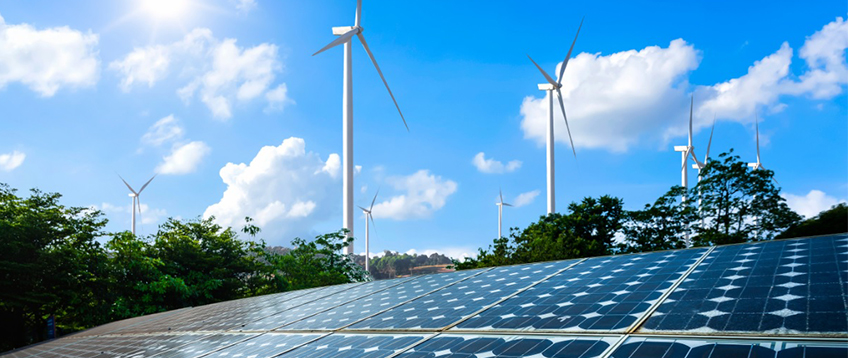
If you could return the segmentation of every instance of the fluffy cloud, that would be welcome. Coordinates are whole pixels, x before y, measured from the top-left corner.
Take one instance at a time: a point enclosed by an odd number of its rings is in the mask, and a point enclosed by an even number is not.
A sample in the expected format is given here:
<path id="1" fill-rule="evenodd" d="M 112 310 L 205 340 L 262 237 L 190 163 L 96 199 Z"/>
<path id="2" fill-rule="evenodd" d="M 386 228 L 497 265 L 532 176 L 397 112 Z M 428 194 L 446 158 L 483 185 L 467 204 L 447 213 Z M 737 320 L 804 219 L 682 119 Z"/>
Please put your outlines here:
<path id="1" fill-rule="evenodd" d="M 535 190 L 523 193 L 518 195 L 513 202 L 514 207 L 520 207 L 525 206 L 531 204 L 540 193 L 540 190 Z"/>
<path id="2" fill-rule="evenodd" d="M 0 15 L 0 88 L 11 82 L 19 82 L 45 97 L 51 97 L 62 87 L 78 88 L 94 85 L 99 78 L 99 62 L 96 47 L 99 40 L 98 35 L 74 30 L 66 26 L 39 30 L 29 24 L 9 25 Z"/>
<path id="3" fill-rule="evenodd" d="M 174 146 L 170 154 L 164 157 L 162 162 L 156 169 L 157 174 L 168 174 L 179 175 L 191 173 L 195 171 L 204 157 L 209 154 L 211 150 L 203 141 L 194 141 L 186 144 Z"/>
<path id="4" fill-rule="evenodd" d="M 0 154 L 0 170 L 8 172 L 13 170 L 21 165 L 24 161 L 26 156 L 24 152 L 14 151 L 12 153 L 6 154 Z"/>
<path id="5" fill-rule="evenodd" d="M 314 225 L 339 212 L 340 185 L 338 185 L 338 165 L 338 154 L 331 154 L 326 162 L 316 153 L 307 151 L 304 139 L 292 137 L 285 140 L 278 146 L 266 146 L 261 149 L 249 164 L 242 163 L 238 164 L 228 163 L 220 171 L 220 175 L 227 188 L 219 202 L 208 207 L 204 213 L 204 217 L 215 216 L 220 224 L 227 226 L 240 227 L 245 216 L 254 217 L 257 225 L 263 229 L 265 239 L 274 242 L 279 242 L 282 238 L 290 239 L 296 236 L 309 237 L 313 234 L 312 229 Z"/>
<path id="6" fill-rule="evenodd" d="M 809 96 L 815 99 L 829 99 L 840 94 L 848 80 L 848 69 L 844 55 L 848 44 L 848 24 L 840 17 L 806 39 L 798 55 L 806 61 L 807 70 L 797 77 L 789 71 L 794 52 L 788 43 L 783 43 L 777 51 L 755 62 L 744 75 L 715 84 L 690 86 L 687 76 L 698 67 L 700 52 L 681 39 L 672 41 L 667 48 L 650 46 L 638 51 L 633 50 L 616 53 L 605 56 L 581 53 L 569 62 L 562 89 L 575 146 L 585 148 L 599 148 L 622 153 L 638 143 L 667 142 L 673 138 L 686 135 L 688 129 L 687 120 L 690 95 L 695 94 L 694 128 L 696 132 L 711 125 L 714 115 L 720 120 L 752 123 L 756 112 L 778 113 L 788 106 L 780 101 L 783 96 Z M 521 106 L 522 121 L 521 126 L 526 138 L 543 143 L 545 138 L 547 115 L 546 98 L 526 97 Z M 568 144 L 568 138 L 562 117 L 555 105 L 555 141 Z"/>
<path id="7" fill-rule="evenodd" d="M 791 209 L 807 218 L 813 217 L 839 203 L 847 202 L 844 200 L 840 200 L 834 197 L 830 196 L 823 192 L 818 190 L 812 190 L 806 195 L 802 195 L 784 194 L 782 195 L 786 200 Z"/>
<path id="8" fill-rule="evenodd" d="M 457 191 L 457 183 L 451 180 L 444 179 L 440 176 L 430 174 L 428 170 L 420 170 L 412 175 L 391 177 L 386 180 L 395 190 L 405 192 L 373 206 L 373 218 L 386 218 L 396 220 L 402 220 L 426 218 L 444 206 L 448 197 Z"/>
<path id="9" fill-rule="evenodd" d="M 518 160 L 512 160 L 505 165 L 501 162 L 491 158 L 486 160 L 484 152 L 480 152 L 473 158 L 472 163 L 477 169 L 479 171 L 483 173 L 498 174 L 512 172 L 520 168 L 522 164 L 522 162 Z"/>
<path id="10" fill-rule="evenodd" d="M 237 10 L 244 13 L 248 12 L 255 8 L 257 5 L 256 0 L 231 0 L 235 5 Z"/>
<path id="11" fill-rule="evenodd" d="M 145 84 L 149 87 L 170 75 L 171 68 L 180 68 L 179 78 L 188 78 L 187 83 L 177 90 L 177 94 L 188 104 L 196 95 L 209 109 L 215 118 L 226 119 L 232 117 L 233 103 L 246 103 L 258 98 L 263 98 L 269 103 L 265 111 L 280 110 L 286 105 L 293 102 L 288 96 L 285 84 L 280 84 L 271 89 L 277 73 L 282 69 L 277 46 L 265 43 L 253 47 L 243 48 L 238 46 L 235 39 L 217 40 L 209 29 L 200 28 L 192 31 L 179 41 L 168 45 L 158 45 L 136 48 L 122 59 L 112 62 L 109 67 L 122 76 L 120 87 L 128 92 L 137 84 Z"/>
<path id="12" fill-rule="evenodd" d="M 642 137 L 653 132 L 673 114 L 682 112 L 683 102 L 686 87 L 685 76 L 698 66 L 699 52 L 680 38 L 671 42 L 668 47 L 650 46 L 638 51 L 632 50 L 606 55 L 582 53 L 572 59 L 564 76 L 562 91 L 575 146 L 586 148 L 604 148 L 618 152 L 625 151 Z M 547 124 L 547 102 L 546 98 L 526 97 L 521 106 L 522 121 L 521 126 L 525 137 L 544 144 Z M 568 136 L 562 115 L 556 105 L 555 110 L 554 128 L 556 141 L 568 144 Z"/>
<path id="13" fill-rule="evenodd" d="M 162 118 L 149 128 L 147 132 L 141 138 L 142 143 L 154 146 L 159 146 L 167 142 L 171 142 L 181 139 L 185 131 L 179 126 L 177 121 L 173 115 L 169 115 L 169 116 Z"/>
<path id="14" fill-rule="evenodd" d="M 164 209 L 150 208 L 148 204 L 142 203 L 141 202 L 139 218 L 137 218 L 137 224 L 149 225 L 158 223 L 167 217 L 167 211 Z M 99 206 L 93 204 L 92 208 L 101 210 L 107 214 L 112 215 L 114 221 L 114 217 L 122 214 L 121 219 L 126 218 L 128 223 L 131 224 L 132 205 L 121 206 L 108 203 L 103 203 Z"/>

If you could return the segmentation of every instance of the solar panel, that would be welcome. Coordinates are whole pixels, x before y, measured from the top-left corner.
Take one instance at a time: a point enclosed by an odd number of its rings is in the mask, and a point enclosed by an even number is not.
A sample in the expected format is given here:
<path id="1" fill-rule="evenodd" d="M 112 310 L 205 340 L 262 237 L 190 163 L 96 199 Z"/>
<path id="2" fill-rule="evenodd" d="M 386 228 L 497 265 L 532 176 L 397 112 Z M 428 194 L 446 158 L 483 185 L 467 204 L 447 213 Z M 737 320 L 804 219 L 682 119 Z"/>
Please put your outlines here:
<path id="1" fill-rule="evenodd" d="M 380 292 L 369 295 L 309 317 L 309 316 L 320 311 L 309 310 L 292 316 L 289 322 L 293 323 L 282 327 L 283 330 L 313 330 L 338 329 L 369 317 L 400 304 L 450 284 L 461 282 L 467 278 L 486 272 L 488 268 L 484 270 L 471 270 L 420 276 Z M 308 318 L 293 322 L 304 317 Z"/>
<path id="2" fill-rule="evenodd" d="M 209 335 L 192 334 L 164 335 L 108 336 L 94 337 L 64 345 L 37 355 L 37 357 L 147 357 L 164 352 L 191 343 L 208 336 Z"/>
<path id="3" fill-rule="evenodd" d="M 205 356 L 209 358 L 237 358 L 242 357 L 259 358 L 272 357 L 317 339 L 321 337 L 321 334 L 299 334 L 277 333 L 266 333 Z"/>
<path id="4" fill-rule="evenodd" d="M 239 342 L 255 337 L 258 334 L 230 333 L 222 333 L 205 337 L 175 349 L 169 350 L 155 356 L 158 358 L 193 357 L 197 357 L 217 350 L 222 349 Z"/>
<path id="5" fill-rule="evenodd" d="M 646 332 L 741 333 L 791 334 L 845 334 L 848 330 L 848 292 L 848 239 L 844 235 L 809 239 L 772 241 L 753 244 L 718 247 L 691 273 L 646 322 L 641 331 Z"/>
<path id="6" fill-rule="evenodd" d="M 412 280 L 412 278 L 400 278 L 400 279 L 376 281 L 369 282 L 335 295 L 329 296 L 319 299 L 312 300 L 260 320 L 245 324 L 241 329 L 245 331 L 262 330 L 270 330 L 283 325 L 346 303 L 361 297 L 377 293 Z"/>
<path id="7" fill-rule="evenodd" d="M 810 358 L 843 358 L 848 357 L 848 346 L 843 342 L 819 342 L 789 341 L 765 339 L 761 340 L 749 339 L 731 339 L 715 340 L 692 338 L 668 338 L 630 337 L 610 356 L 614 358 L 706 358 Z"/>
<path id="8" fill-rule="evenodd" d="M 576 358 L 594 358 L 601 357 L 603 353 L 620 338 L 617 337 L 571 336 L 529 336 L 507 335 L 477 335 L 443 334 L 432 338 L 400 354 L 396 358 L 451 357 L 480 357 L 494 357 L 515 358 L 519 357 Z"/>
<path id="9" fill-rule="evenodd" d="M 708 250 L 704 249 L 690 249 L 676 251 L 606 257 L 590 258 L 527 290 L 455 326 L 451 330 L 516 330 L 578 332 L 584 331 L 607 332 L 621 332 L 636 323 L 676 280 Z"/>
<path id="10" fill-rule="evenodd" d="M 367 334 L 340 334 L 336 333 L 325 337 L 284 354 L 278 357 L 285 358 L 317 358 L 348 357 L 367 358 L 386 357 L 399 352 L 422 340 L 425 335 L 407 334 L 379 335 Z"/>
<path id="11" fill-rule="evenodd" d="M 495 268 L 463 282 L 426 295 L 353 325 L 349 329 L 431 329 L 442 328 L 457 322 L 492 304 L 574 264 L 577 260 L 549 262 Z"/>

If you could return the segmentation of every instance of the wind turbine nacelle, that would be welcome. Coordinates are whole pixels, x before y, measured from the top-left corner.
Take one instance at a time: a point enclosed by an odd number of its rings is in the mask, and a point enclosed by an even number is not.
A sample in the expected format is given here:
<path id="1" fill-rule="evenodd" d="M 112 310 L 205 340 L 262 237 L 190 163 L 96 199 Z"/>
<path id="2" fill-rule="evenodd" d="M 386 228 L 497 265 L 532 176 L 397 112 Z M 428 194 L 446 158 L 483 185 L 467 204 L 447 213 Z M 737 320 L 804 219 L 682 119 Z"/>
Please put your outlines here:
<path id="1" fill-rule="evenodd" d="M 133 193 L 128 194 L 129 197 L 136 197 L 137 195 Z"/>
<path id="2" fill-rule="evenodd" d="M 674 146 L 674 150 L 678 152 L 685 152 L 690 147 L 686 146 Z"/>
<path id="3" fill-rule="evenodd" d="M 544 84 L 539 84 L 537 85 L 539 90 L 544 91 L 551 91 L 556 89 L 556 88 L 553 84 L 549 83 L 542 83 Z"/>
<path id="4" fill-rule="evenodd" d="M 338 36 L 344 35 L 346 33 L 350 31 L 355 27 L 353 26 L 342 26 L 338 27 L 333 27 L 332 29 L 333 35 Z"/>

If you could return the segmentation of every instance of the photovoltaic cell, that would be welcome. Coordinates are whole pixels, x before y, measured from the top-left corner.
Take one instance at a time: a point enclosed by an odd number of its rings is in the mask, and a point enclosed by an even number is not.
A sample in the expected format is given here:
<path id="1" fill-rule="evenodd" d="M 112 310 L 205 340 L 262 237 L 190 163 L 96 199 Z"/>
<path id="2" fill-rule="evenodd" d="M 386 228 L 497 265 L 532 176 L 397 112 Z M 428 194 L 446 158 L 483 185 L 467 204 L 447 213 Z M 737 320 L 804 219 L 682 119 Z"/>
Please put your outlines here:
<path id="1" fill-rule="evenodd" d="M 615 337 L 596 337 L 588 336 L 578 337 L 556 336 L 519 336 L 497 335 L 472 335 L 444 334 L 432 338 L 400 354 L 398 358 L 450 357 L 455 358 L 499 357 L 508 358 L 528 357 L 539 358 L 594 358 L 599 357 L 619 338 Z"/>
<path id="2" fill-rule="evenodd" d="M 363 297 L 351 302 L 282 327 L 281 330 L 316 330 L 337 329 L 368 317 L 425 294 L 429 292 L 454 283 L 460 282 L 469 277 L 488 271 L 489 270 L 470 270 L 430 275 L 418 276 L 413 279 L 380 292 Z M 305 311 L 304 314 L 293 315 L 293 318 L 298 319 L 309 316 L 310 311 Z"/>
<path id="3" fill-rule="evenodd" d="M 155 356 L 158 358 L 197 357 L 227 347 L 233 344 L 256 336 L 255 334 L 223 333 L 209 336 L 203 338 L 169 351 L 164 352 Z"/>
<path id="4" fill-rule="evenodd" d="M 426 295 L 351 326 L 350 329 L 435 329 L 445 327 L 467 317 L 483 308 L 504 298 L 577 262 L 576 260 L 539 263 L 495 268 L 462 282 Z"/>
<path id="5" fill-rule="evenodd" d="M 277 333 L 267 333 L 210 354 L 204 357 L 213 358 L 260 358 L 271 357 L 292 349 L 321 337 L 321 334 L 299 334 Z"/>
<path id="6" fill-rule="evenodd" d="M 288 323 L 296 321 L 300 319 L 338 306 L 365 296 L 377 294 L 387 289 L 401 285 L 413 279 L 410 278 L 399 278 L 399 279 L 375 281 L 369 282 L 337 294 L 318 299 L 313 300 L 291 308 L 260 320 L 244 325 L 243 330 L 270 330 Z"/>
<path id="7" fill-rule="evenodd" d="M 148 357 L 162 353 L 204 338 L 209 335 L 188 334 L 166 335 L 123 336 L 100 336 L 82 340 L 35 355 L 40 358 L 89 357 Z"/>
<path id="8" fill-rule="evenodd" d="M 565 271 L 455 326 L 451 330 L 509 330 L 578 332 L 585 331 L 608 332 L 622 332 L 636 322 L 706 251 L 700 248 L 686 250 L 606 257 L 600 257 L 588 259 Z"/>
<path id="9" fill-rule="evenodd" d="M 843 358 L 848 357 L 848 343 L 807 342 L 795 342 L 764 340 L 706 340 L 682 338 L 672 339 L 637 337 L 630 337 L 610 356 L 614 358 L 814 358 Z"/>
<path id="10" fill-rule="evenodd" d="M 424 335 L 405 334 L 383 335 L 343 334 L 332 334 L 282 355 L 281 358 L 335 358 L 347 357 L 368 358 L 387 357 L 406 348 L 423 339 Z"/>
<path id="11" fill-rule="evenodd" d="M 844 235 L 806 239 L 770 241 L 752 244 L 717 247 L 658 308 L 643 326 L 641 332 L 744 333 L 791 334 L 846 334 L 848 330 L 848 296 L 845 291 L 848 280 L 848 238 Z"/>

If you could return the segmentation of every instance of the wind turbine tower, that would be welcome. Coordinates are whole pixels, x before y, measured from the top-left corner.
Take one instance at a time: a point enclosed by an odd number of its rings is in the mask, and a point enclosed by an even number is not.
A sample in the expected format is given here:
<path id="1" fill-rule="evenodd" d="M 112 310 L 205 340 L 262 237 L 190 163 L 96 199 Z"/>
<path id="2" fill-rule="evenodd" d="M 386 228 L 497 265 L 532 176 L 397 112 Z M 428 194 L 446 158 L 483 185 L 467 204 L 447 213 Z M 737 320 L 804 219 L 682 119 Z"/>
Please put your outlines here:
<path id="1" fill-rule="evenodd" d="M 539 70 L 546 79 L 547 83 L 538 84 L 538 89 L 546 92 L 548 107 L 548 120 L 546 132 L 546 148 L 547 170 L 547 214 L 555 213 L 555 185 L 554 142 L 553 99 L 555 92 L 565 121 L 573 153 L 576 159 L 576 153 L 568 124 L 561 91 L 563 75 L 568 63 L 581 28 L 582 28 L 583 20 L 581 22 L 571 46 L 560 68 L 558 79 L 556 81 L 552 78 L 528 55 L 528 57 Z"/>
<path id="2" fill-rule="evenodd" d="M 700 168 L 705 165 L 699 161 L 694 151 L 694 147 L 692 143 L 692 136 L 693 138 L 692 130 L 693 114 L 694 96 L 693 96 L 690 103 L 690 112 L 688 136 L 688 146 L 674 146 L 674 150 L 682 153 L 681 181 L 681 185 L 683 188 L 688 190 L 688 170 L 687 166 L 688 158 L 691 157 Z M 687 201 L 687 197 L 685 193 L 682 197 L 682 201 Z"/>
<path id="3" fill-rule="evenodd" d="M 313 56 L 333 47 L 344 44 L 343 71 L 343 98 L 342 103 L 343 137 L 343 228 L 348 229 L 347 238 L 353 238 L 353 192 L 353 174 L 354 170 L 353 155 L 353 113 L 352 64 L 351 43 L 354 36 L 358 37 L 389 93 L 408 131 L 408 126 L 392 93 L 379 67 L 373 54 L 370 50 L 362 33 L 364 29 L 360 26 L 361 12 L 361 0 L 357 0 L 354 26 L 332 27 L 333 34 L 339 37 L 312 55 Z M 353 244 L 352 241 L 346 249 L 347 254 L 353 254 Z"/>
<path id="4" fill-rule="evenodd" d="M 498 216 L 498 238 L 499 238 L 503 237 L 502 232 L 502 219 L 503 207 L 506 206 L 512 206 L 512 205 L 504 202 L 503 199 L 502 192 L 499 191 L 499 202 L 497 203 L 499 215 Z"/>
<path id="5" fill-rule="evenodd" d="M 136 235 L 136 211 L 137 209 L 140 217 L 141 214 L 140 194 L 149 184 L 155 177 L 155 175 L 148 180 L 137 192 L 119 175 L 119 177 L 131 192 L 129 195 L 132 201 L 131 218 L 131 231 L 133 235 Z"/>
<path id="6" fill-rule="evenodd" d="M 371 204 L 368 209 L 366 209 L 360 206 L 359 207 L 366 216 L 366 228 L 365 251 L 365 270 L 367 271 L 369 270 L 370 254 L 370 236 L 369 219 L 373 225 L 374 224 L 373 220 L 372 211 L 379 189 L 375 194 Z"/>

